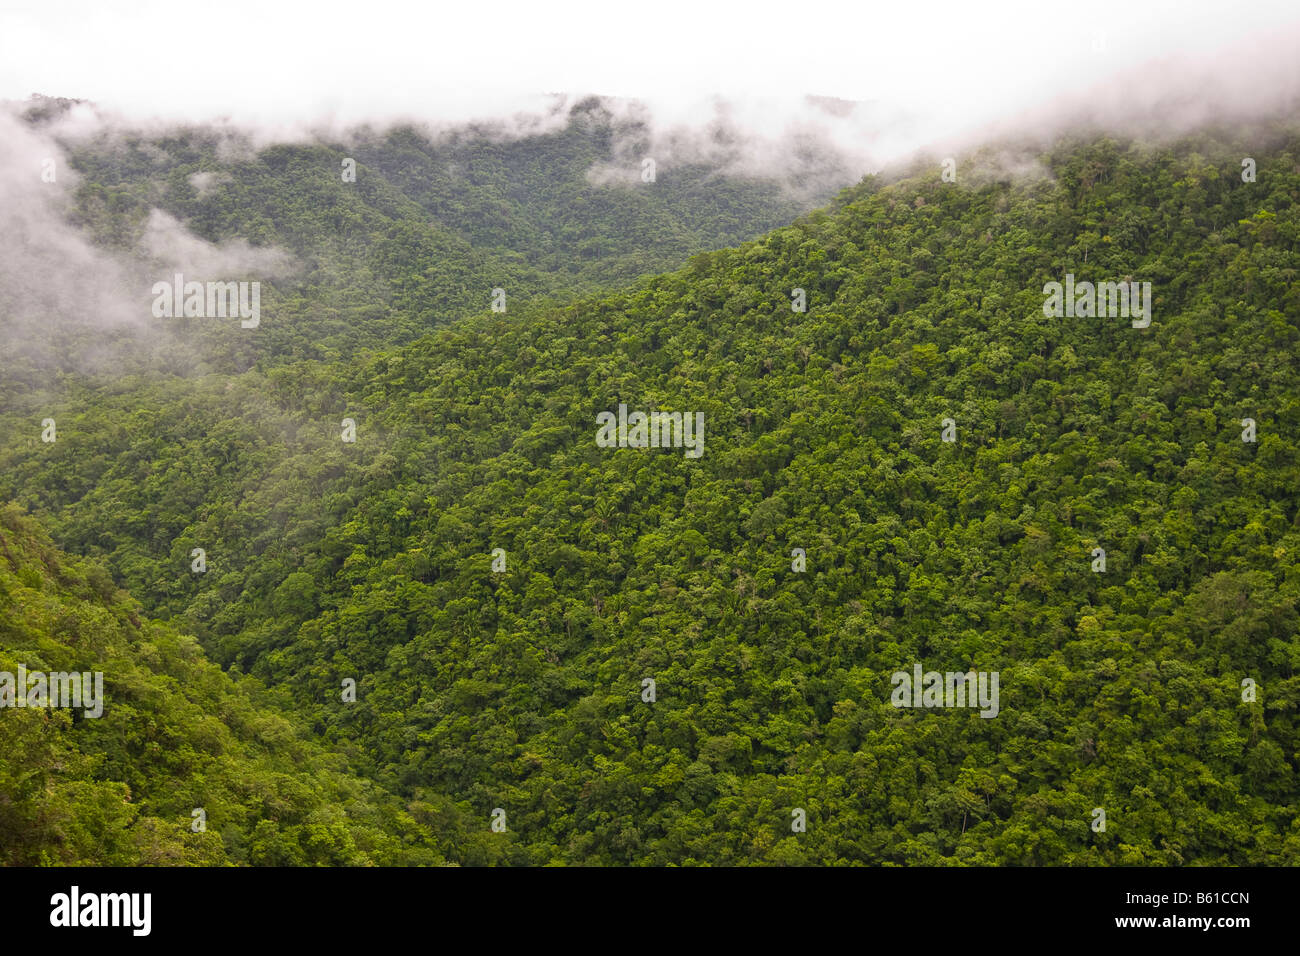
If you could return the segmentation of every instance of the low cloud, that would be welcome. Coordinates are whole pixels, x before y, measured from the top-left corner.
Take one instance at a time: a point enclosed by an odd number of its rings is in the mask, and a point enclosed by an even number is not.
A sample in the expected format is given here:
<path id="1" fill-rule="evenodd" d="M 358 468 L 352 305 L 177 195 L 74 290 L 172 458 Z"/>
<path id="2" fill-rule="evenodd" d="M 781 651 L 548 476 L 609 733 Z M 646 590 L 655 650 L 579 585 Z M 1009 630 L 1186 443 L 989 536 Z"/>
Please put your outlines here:
<path id="1" fill-rule="evenodd" d="M 143 275 L 129 262 L 94 245 L 83 231 L 71 222 L 71 198 L 77 179 L 56 141 L 22 121 L 12 110 L 0 109 L 0 327 L 4 328 L 2 352 L 7 364 L 24 360 L 46 367 L 85 367 L 98 347 L 79 341 L 73 333 L 91 328 L 132 330 L 149 321 L 148 301 L 133 302 L 131 292 L 142 287 Z"/>
<path id="2" fill-rule="evenodd" d="M 296 270 L 295 260 L 288 252 L 274 247 L 254 247 L 243 240 L 231 240 L 213 244 L 194 235 L 181 223 L 167 212 L 154 208 L 150 212 L 142 238 L 142 250 L 154 261 L 172 270 L 183 272 L 198 280 L 276 279 L 291 276 Z"/>
<path id="3" fill-rule="evenodd" d="M 194 235 L 171 215 L 157 208 L 150 211 L 138 246 L 126 252 L 96 245 L 86 224 L 77 221 L 73 201 L 79 180 L 54 132 L 74 136 L 96 135 L 103 130 L 103 117 L 81 103 L 61 115 L 30 122 L 23 118 L 27 105 L 0 104 L 0 357 L 9 369 L 38 368 L 95 374 L 120 370 L 125 359 L 138 360 L 146 344 L 150 349 L 173 336 L 151 313 L 152 284 L 178 271 L 199 280 L 273 279 L 292 275 L 296 264 L 286 252 L 272 248 L 255 248 L 242 239 L 213 244 Z"/>

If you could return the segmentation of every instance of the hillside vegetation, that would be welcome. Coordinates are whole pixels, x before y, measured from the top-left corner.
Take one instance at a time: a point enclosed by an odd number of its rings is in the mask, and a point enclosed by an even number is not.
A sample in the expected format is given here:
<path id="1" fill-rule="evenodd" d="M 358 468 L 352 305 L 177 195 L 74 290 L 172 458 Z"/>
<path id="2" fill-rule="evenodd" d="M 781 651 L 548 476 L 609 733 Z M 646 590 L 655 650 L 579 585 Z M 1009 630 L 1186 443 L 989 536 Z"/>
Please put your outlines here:
<path id="1" fill-rule="evenodd" d="M 207 661 L 193 638 L 141 617 L 139 606 L 119 591 L 102 567 L 62 555 L 30 521 L 8 506 L 0 514 L 0 672 L 16 675 L 20 664 L 32 672 L 102 673 L 103 695 L 97 710 L 10 706 L 0 713 L 0 865 L 308 865 L 437 864 L 445 860 L 430 832 L 399 800 L 346 771 L 346 759 L 310 741 L 298 721 L 286 717 L 284 703 L 252 678 L 232 678 Z"/>
<path id="2" fill-rule="evenodd" d="M 347 753 L 355 771 L 416 806 L 454 806 L 481 843 L 437 844 L 450 862 L 657 864 L 1300 864 L 1297 597 L 1300 593 L 1300 358 L 1300 135 L 1281 129 L 1214 131 L 1159 145 L 1083 136 L 1010 160 L 998 151 L 960 159 L 956 184 L 923 165 L 895 182 L 869 178 L 823 209 L 738 247 L 697 255 L 683 268 L 577 301 L 472 315 L 415 342 L 337 361 L 282 361 L 233 376 L 64 382 L 49 404 L 60 437 L 44 445 L 31 415 L 4 422 L 17 439 L 0 448 L 0 493 L 38 516 L 65 550 L 100 557 L 150 614 L 197 638 L 215 662 L 281 690 L 321 745 Z M 1001 673 L 1000 713 L 893 708 L 891 673 L 924 669 Z M 618 407 L 704 413 L 704 453 L 597 446 L 596 415 Z M 1154 300 L 1149 329 L 1117 317 L 1046 318 L 1043 287 L 1069 273 L 1082 280 L 1151 282 Z M 205 548 L 210 570 L 191 573 L 191 549 Z M 142 763 L 160 789 L 175 769 Z M 1241 181 L 1242 156 L 1257 160 L 1258 181 Z M 338 703 L 344 680 L 357 680 L 356 703 Z M 357 422 L 356 443 L 340 441 L 342 418 Z M 488 832 L 495 808 L 506 811 L 507 832 Z M 791 832 L 793 810 L 806 811 L 807 832 Z M 792 290 L 805 290 L 807 312 L 792 311 Z"/>
<path id="3" fill-rule="evenodd" d="M 360 348 L 400 345 L 466 313 L 487 309 L 494 288 L 507 289 L 509 307 L 619 287 L 638 277 L 676 268 L 691 254 L 751 239 L 830 199 L 838 188 L 854 180 L 835 155 L 790 162 L 803 177 L 795 189 L 776 171 L 761 177 L 736 165 L 736 149 L 714 144 L 712 150 L 659 157 L 653 182 L 642 182 L 642 158 L 655 158 L 652 131 L 645 121 L 617 117 L 603 101 L 590 97 L 539 129 L 475 126 L 432 131 L 409 125 L 379 131 L 363 128 L 296 142 L 265 145 L 237 129 L 203 126 L 133 132 L 109 126 L 93 138 L 68 138 L 69 163 L 78 179 L 72 200 L 74 220 L 101 245 L 119 252 L 164 254 L 188 247 L 162 215 L 221 251 L 239 250 L 260 268 L 189 275 L 190 279 L 260 279 L 269 320 L 254 342 L 223 323 L 182 325 L 182 339 L 199 338 L 207 361 L 222 373 L 292 358 L 349 359 Z M 171 278 L 170 270 L 154 268 L 155 278 Z M 141 311 L 146 316 L 150 299 L 141 293 Z"/>

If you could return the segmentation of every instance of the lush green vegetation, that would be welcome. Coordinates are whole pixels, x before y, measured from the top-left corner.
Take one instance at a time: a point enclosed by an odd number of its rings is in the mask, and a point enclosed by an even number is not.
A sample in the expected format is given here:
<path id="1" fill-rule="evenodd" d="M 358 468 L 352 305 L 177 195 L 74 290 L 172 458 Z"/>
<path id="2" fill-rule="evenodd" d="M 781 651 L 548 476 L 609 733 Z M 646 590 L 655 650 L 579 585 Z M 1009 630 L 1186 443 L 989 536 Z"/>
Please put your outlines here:
<path id="1" fill-rule="evenodd" d="M 40 530 L 9 506 L 0 512 L 0 672 L 16 673 L 20 663 L 37 672 L 103 672 L 105 684 L 102 715 L 85 717 L 83 710 L 15 708 L 3 710 L 4 745 L 0 750 L 0 865 L 69 864 L 154 865 L 441 863 L 444 859 L 427 825 L 381 789 L 346 772 L 346 760 L 306 738 L 301 726 L 286 717 L 284 703 L 252 678 L 232 678 L 207 661 L 193 638 L 145 618 L 100 565 L 71 559 L 55 550 Z"/>
<path id="2" fill-rule="evenodd" d="M 819 204 L 852 179 L 830 158 L 805 170 L 813 188 L 793 192 L 770 180 L 737 175 L 705 159 L 662 163 L 652 184 L 639 181 L 641 152 L 650 149 L 650 131 L 643 123 L 619 120 L 597 99 L 575 104 L 559 128 L 525 134 L 492 127 L 455 128 L 436 134 L 409 126 L 380 131 L 354 130 L 344 142 L 316 141 L 260 147 L 240 132 L 203 126 L 149 134 L 108 130 L 91 140 L 69 140 L 71 166 L 81 178 L 76 195 L 76 221 L 101 243 L 115 249 L 137 249 L 145 238 L 153 209 L 164 211 L 205 241 L 288 251 L 296 268 L 291 274 L 263 282 L 269 319 L 254 345 L 225 326 L 186 328 L 183 335 L 208 339 L 205 358 L 223 372 L 286 358 L 348 359 L 358 347 L 396 346 L 465 313 L 487 309 L 493 288 L 508 289 L 508 307 L 622 285 L 638 277 L 678 267 L 691 254 L 756 237 Z M 587 171 L 609 167 L 628 174 L 614 185 L 589 180 Z M 343 181 L 342 161 L 355 161 L 355 181 Z M 254 274 L 195 278 L 261 278 Z"/>
<path id="3" fill-rule="evenodd" d="M 194 634 L 237 681 L 246 673 L 279 690 L 322 745 L 347 754 L 352 771 L 421 809 L 450 862 L 687 863 L 1300 864 L 1297 598 L 1300 594 L 1299 395 L 1300 138 L 1293 130 L 1209 131 L 1161 146 L 1078 137 L 1036 155 L 1042 176 L 1011 176 L 1002 153 L 964 158 L 956 185 L 923 166 L 895 182 L 870 179 L 793 224 L 610 294 L 466 317 L 422 340 L 333 363 L 287 353 L 239 375 L 65 381 L 6 416 L 0 492 L 39 516 L 65 550 L 98 557 L 167 630 Z M 1156 290 L 1150 329 L 1116 318 L 1045 319 L 1042 286 L 1069 273 L 1102 282 L 1131 276 Z M 597 448 L 595 415 L 618 405 L 705 413 L 705 453 Z M 891 707 L 891 672 L 925 668 L 1001 672 L 1000 714 Z M 479 842 L 445 836 L 452 807 Z M 59 441 L 41 445 L 37 420 L 57 417 Z M 496 807 L 507 810 L 508 833 L 486 833 Z M 1257 159 L 1258 182 L 1241 182 L 1241 156 Z M 339 441 L 342 417 L 358 421 L 357 443 Z M 345 678 L 359 682 L 356 704 L 338 703 Z M 190 573 L 194 547 L 208 551 L 208 573 Z M 791 809 L 807 810 L 807 833 L 790 832 Z M 1242 442 L 1242 418 L 1258 421 L 1258 442 Z M 807 290 L 808 312 L 791 312 L 793 288 Z M 941 419 L 956 421 L 957 442 L 940 441 Z M 791 549 L 807 550 L 807 571 L 792 571 Z M 1242 679 L 1258 682 L 1258 700 L 1243 702 Z M 1091 571 L 1096 546 L 1107 550 L 1106 572 Z M 492 571 L 492 549 L 505 549 L 506 572 Z M 1108 814 L 1104 833 L 1089 828 L 1096 807 Z M 642 701 L 643 679 L 657 681 L 657 700 Z"/>

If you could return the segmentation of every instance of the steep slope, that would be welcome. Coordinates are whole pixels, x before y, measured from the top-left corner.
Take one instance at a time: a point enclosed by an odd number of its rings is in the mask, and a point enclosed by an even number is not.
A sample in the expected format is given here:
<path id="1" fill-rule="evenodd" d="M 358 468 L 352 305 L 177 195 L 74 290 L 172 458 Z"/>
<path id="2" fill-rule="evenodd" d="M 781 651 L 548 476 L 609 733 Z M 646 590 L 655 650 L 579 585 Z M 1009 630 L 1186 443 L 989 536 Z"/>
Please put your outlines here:
<path id="1" fill-rule="evenodd" d="M 186 337 L 202 343 L 214 368 L 224 371 L 291 359 L 343 359 L 358 349 L 404 343 L 464 313 L 486 309 L 494 288 L 506 289 L 509 305 L 617 287 L 637 277 L 677 267 L 691 254 L 754 237 L 825 201 L 854 178 L 829 159 L 802 169 L 811 185 L 795 194 L 780 182 L 730 170 L 728 153 L 662 162 L 654 183 L 641 182 L 639 143 L 649 148 L 650 132 L 645 123 L 619 120 L 595 98 L 574 105 L 554 129 L 514 132 L 488 125 L 457 127 L 436 133 L 407 125 L 379 132 L 362 128 L 329 140 L 263 145 L 239 130 L 201 126 L 140 133 L 109 127 L 91 139 L 67 137 L 70 166 L 77 177 L 73 219 L 104 247 L 127 252 L 175 253 L 193 240 L 178 238 L 176 223 L 207 243 L 288 253 L 294 269 L 285 275 L 194 275 L 190 278 L 261 278 L 266 322 L 254 337 L 224 323 L 182 322 Z M 33 108 L 25 114 L 36 124 L 48 123 L 49 115 Z M 354 178 L 344 180 L 343 162 L 352 161 Z M 594 175 L 610 168 L 621 174 L 613 178 Z M 151 299 L 140 296 L 145 316 Z"/>
<path id="2" fill-rule="evenodd" d="M 4 451 L 2 493 L 46 514 L 64 546 L 111 555 L 114 572 L 196 632 L 215 656 L 286 688 L 325 740 L 358 747 L 373 778 L 414 798 L 441 791 L 482 816 L 503 807 L 519 858 L 535 862 L 1156 864 L 1299 863 L 1296 598 L 1300 584 L 1297 353 L 1300 140 L 1292 128 L 1203 132 L 1178 144 L 1062 140 L 1042 154 L 966 157 L 954 184 L 930 168 L 895 184 L 869 180 L 823 211 L 739 248 L 698 255 L 682 270 L 567 307 L 473 317 L 416 344 L 353 363 L 304 364 L 180 390 L 143 381 L 121 389 L 81 389 L 55 412 L 73 426 L 42 448 L 34 424 Z M 620 405 L 704 414 L 704 451 L 601 448 L 596 416 Z M 926 670 L 1000 673 L 999 713 L 892 707 L 893 673 Z M 1044 285 L 1066 279 L 1151 282 L 1153 321 L 1044 315 Z M 345 677 L 359 681 L 356 708 L 320 705 Z M 221 573 L 184 575 L 185 554 L 205 546 Z M 338 441 L 344 414 L 359 422 L 355 445 Z M 1241 181 L 1241 156 L 1257 160 L 1258 181 Z M 805 290 L 807 312 L 791 311 L 793 289 Z"/>
<path id="3" fill-rule="evenodd" d="M 0 683 L 9 682 L 10 694 L 0 714 L 0 865 L 311 864 L 438 863 L 444 860 L 431 831 L 394 798 L 348 772 L 344 758 L 309 741 L 255 679 L 229 677 L 207 661 L 194 640 L 139 616 L 137 605 L 116 589 L 106 571 L 56 552 L 39 529 L 10 506 L 0 510 Z M 88 674 L 76 707 L 18 706 L 17 701 L 41 703 L 13 690 L 20 679 L 33 695 L 38 676 L 54 672 Z M 93 693 L 96 672 L 103 690 Z"/>

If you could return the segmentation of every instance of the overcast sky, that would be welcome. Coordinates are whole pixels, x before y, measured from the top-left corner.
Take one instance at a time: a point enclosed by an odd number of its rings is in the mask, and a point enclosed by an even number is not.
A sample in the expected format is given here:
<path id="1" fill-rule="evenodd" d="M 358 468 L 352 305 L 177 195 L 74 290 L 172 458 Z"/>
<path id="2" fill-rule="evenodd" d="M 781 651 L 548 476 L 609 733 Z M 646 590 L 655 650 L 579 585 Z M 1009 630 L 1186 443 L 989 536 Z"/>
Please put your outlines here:
<path id="1" fill-rule="evenodd" d="M 91 99 L 128 115 L 197 120 L 226 115 L 238 122 L 269 123 L 332 117 L 337 122 L 411 114 L 452 120 L 496 114 L 541 102 L 539 93 L 596 93 L 640 98 L 660 110 L 688 113 L 709 93 L 757 104 L 809 93 L 875 102 L 932 118 L 940 128 L 979 124 L 1154 62 L 1163 77 L 1207 66 L 1240 80 L 1272 58 L 1300 61 L 1294 41 L 1287 56 L 1252 57 L 1256 45 L 1300 38 L 1300 5 L 1295 1 L 1115 0 L 1087 3 L 1044 0 L 877 2 L 873 0 L 719 3 L 702 0 L 439 0 L 278 3 L 268 0 L 219 0 L 209 3 L 150 0 L 4 0 L 0 5 L 0 98 L 24 98 L 34 92 Z"/>

